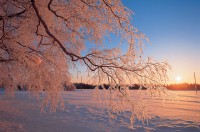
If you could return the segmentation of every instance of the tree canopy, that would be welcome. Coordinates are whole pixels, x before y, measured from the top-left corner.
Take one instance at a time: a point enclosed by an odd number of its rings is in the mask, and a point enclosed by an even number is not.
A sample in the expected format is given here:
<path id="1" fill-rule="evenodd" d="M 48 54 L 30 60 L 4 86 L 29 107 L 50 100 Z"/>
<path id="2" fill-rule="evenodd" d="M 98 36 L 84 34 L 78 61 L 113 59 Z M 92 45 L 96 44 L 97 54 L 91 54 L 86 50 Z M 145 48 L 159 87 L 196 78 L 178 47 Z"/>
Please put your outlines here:
<path id="1" fill-rule="evenodd" d="M 167 78 L 167 70 L 170 66 L 165 62 L 157 62 L 150 58 L 142 59 L 142 51 L 143 39 L 147 38 L 136 28 L 131 24 L 131 19 L 132 11 L 125 7 L 120 0 L 0 0 L 0 68 L 1 72 L 0 77 L 0 84 L 3 85 L 8 93 L 12 92 L 20 84 L 26 84 L 30 91 L 41 91 L 45 90 L 48 94 L 44 103 L 50 101 L 53 106 L 63 101 L 58 97 L 59 92 L 62 88 L 62 83 L 67 82 L 70 86 L 71 82 L 71 76 L 69 69 L 78 68 L 77 64 L 85 65 L 92 74 L 94 79 L 98 85 L 106 82 L 110 84 L 110 90 L 116 90 L 116 86 L 122 86 L 125 84 L 134 84 L 135 82 L 150 89 L 155 89 L 159 86 L 163 85 Z M 108 36 L 112 33 L 120 38 L 120 42 L 115 48 L 107 49 L 107 44 L 102 42 Z M 81 52 L 86 48 L 86 43 L 90 43 L 94 45 L 84 56 Z M 128 45 L 127 51 L 123 53 L 120 47 L 123 44 Z M 125 97 L 125 92 L 122 88 L 118 92 Z M 127 100 L 127 97 L 123 99 Z"/>

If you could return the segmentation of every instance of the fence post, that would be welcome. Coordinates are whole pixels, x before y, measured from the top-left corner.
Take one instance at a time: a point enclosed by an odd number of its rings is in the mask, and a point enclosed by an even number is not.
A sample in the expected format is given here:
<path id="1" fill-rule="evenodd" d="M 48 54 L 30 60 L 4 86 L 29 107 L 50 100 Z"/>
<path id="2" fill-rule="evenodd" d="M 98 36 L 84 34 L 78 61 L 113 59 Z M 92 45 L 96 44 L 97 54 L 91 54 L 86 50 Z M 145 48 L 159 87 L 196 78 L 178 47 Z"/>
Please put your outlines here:
<path id="1" fill-rule="evenodd" d="M 196 93 L 197 93 L 196 80 L 195 71 L 194 73 L 194 77 L 195 85 L 195 89 Z"/>

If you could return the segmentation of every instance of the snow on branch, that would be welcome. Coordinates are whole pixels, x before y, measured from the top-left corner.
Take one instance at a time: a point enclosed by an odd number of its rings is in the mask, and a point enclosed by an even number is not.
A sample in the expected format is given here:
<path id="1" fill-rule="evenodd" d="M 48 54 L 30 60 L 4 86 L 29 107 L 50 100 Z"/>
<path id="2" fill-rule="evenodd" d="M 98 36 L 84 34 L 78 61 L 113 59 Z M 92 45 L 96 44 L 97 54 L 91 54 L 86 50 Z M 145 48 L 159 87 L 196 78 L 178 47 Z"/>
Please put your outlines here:
<path id="1" fill-rule="evenodd" d="M 28 90 L 37 92 L 46 91 L 47 95 L 44 100 L 43 105 L 52 104 L 52 112 L 59 106 L 63 105 L 63 101 L 60 97 L 59 92 L 63 90 L 63 81 L 67 85 L 71 85 L 71 77 L 70 70 L 77 67 L 80 63 L 88 68 L 88 72 L 94 75 L 90 78 L 99 86 L 103 83 L 107 83 L 111 86 L 110 91 L 114 90 L 117 95 L 118 99 L 126 100 L 132 107 L 132 112 L 138 115 L 142 114 L 136 108 L 136 103 L 131 101 L 131 97 L 124 93 L 124 88 L 125 84 L 129 84 L 140 83 L 140 85 L 150 89 L 155 89 L 164 85 L 167 78 L 167 71 L 170 67 L 167 62 L 157 62 L 150 58 L 144 59 L 142 56 L 143 41 L 146 39 L 144 34 L 140 33 L 130 22 L 132 11 L 126 8 L 120 0 L 38 0 L 40 1 L 32 0 L 2 0 L 0 3 L 0 69 L 2 72 L 0 75 L 0 84 L 10 91 L 9 89 L 16 89 L 18 85 L 26 85 Z M 120 41 L 115 48 L 107 49 L 108 45 L 104 41 L 105 37 L 110 36 L 111 32 L 116 35 Z M 80 54 L 85 50 L 87 43 L 94 44 L 85 55 Z M 129 48 L 125 52 L 119 47 L 123 45 Z M 116 99 L 110 99 L 112 103 Z M 109 96 L 113 96 L 111 91 Z"/>

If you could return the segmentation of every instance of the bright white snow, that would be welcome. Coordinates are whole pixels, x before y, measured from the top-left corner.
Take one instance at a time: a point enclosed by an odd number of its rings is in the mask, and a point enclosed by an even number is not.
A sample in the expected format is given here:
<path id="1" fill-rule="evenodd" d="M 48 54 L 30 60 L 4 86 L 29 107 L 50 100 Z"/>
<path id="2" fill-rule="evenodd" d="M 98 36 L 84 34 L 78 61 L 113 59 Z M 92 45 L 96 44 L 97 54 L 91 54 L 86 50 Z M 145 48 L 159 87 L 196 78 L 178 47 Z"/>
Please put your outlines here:
<path id="1" fill-rule="evenodd" d="M 146 104 L 152 106 L 149 109 L 149 114 L 151 117 L 148 124 L 143 124 L 138 121 L 135 122 L 134 127 L 131 127 L 129 117 L 128 117 L 130 113 L 128 111 L 124 112 L 115 119 L 111 119 L 108 115 L 107 109 L 103 106 L 100 106 L 98 102 L 92 101 L 92 90 L 86 90 L 82 91 L 76 90 L 78 91 L 72 91 L 64 92 L 62 96 L 66 99 L 64 111 L 59 110 L 55 113 L 49 113 L 47 107 L 45 114 L 40 111 L 40 101 L 35 98 L 30 96 L 29 92 L 17 92 L 15 98 L 9 98 L 4 96 L 2 90 L 0 93 L 0 132 L 14 132 L 55 132 L 57 131 L 62 132 L 84 132 L 109 131 L 113 132 L 120 131 L 118 132 L 131 131 L 167 131 L 190 131 L 194 132 L 196 131 L 200 131 L 200 95 L 192 91 L 176 92 L 179 96 L 179 100 L 170 102 L 168 101 L 163 105 L 162 100 L 158 99 L 152 100 L 148 98 L 144 98 L 143 101 L 147 101 Z M 138 91 L 130 91 L 136 93 Z"/>

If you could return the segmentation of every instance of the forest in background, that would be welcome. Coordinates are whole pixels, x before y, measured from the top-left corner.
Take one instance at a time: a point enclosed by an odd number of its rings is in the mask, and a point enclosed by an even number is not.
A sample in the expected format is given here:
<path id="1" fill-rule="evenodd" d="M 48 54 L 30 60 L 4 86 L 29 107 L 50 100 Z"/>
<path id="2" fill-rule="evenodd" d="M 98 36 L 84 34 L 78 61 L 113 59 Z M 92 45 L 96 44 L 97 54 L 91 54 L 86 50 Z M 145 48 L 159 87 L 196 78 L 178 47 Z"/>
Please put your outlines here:
<path id="1" fill-rule="evenodd" d="M 72 83 L 74 84 L 70 85 L 63 84 L 63 87 L 64 91 L 72 91 L 76 89 L 93 89 L 97 86 L 96 85 L 84 83 Z M 166 85 L 166 88 L 170 90 L 195 90 L 195 84 L 185 83 L 180 83 L 176 84 L 170 84 Z M 135 85 L 128 86 L 130 90 L 137 90 L 139 89 L 144 90 L 148 89 L 143 86 L 138 85 L 140 84 L 133 84 Z M 27 85 L 18 85 L 17 88 L 18 90 L 27 91 L 28 89 Z M 107 88 L 111 87 L 107 84 L 103 84 L 97 87 L 100 89 L 103 89 L 103 86 L 105 89 L 109 89 Z M 200 84 L 196 84 L 197 91 L 198 90 L 200 90 Z M 4 89 L 3 86 L 0 86 L 1 91 L 2 90 Z"/>

